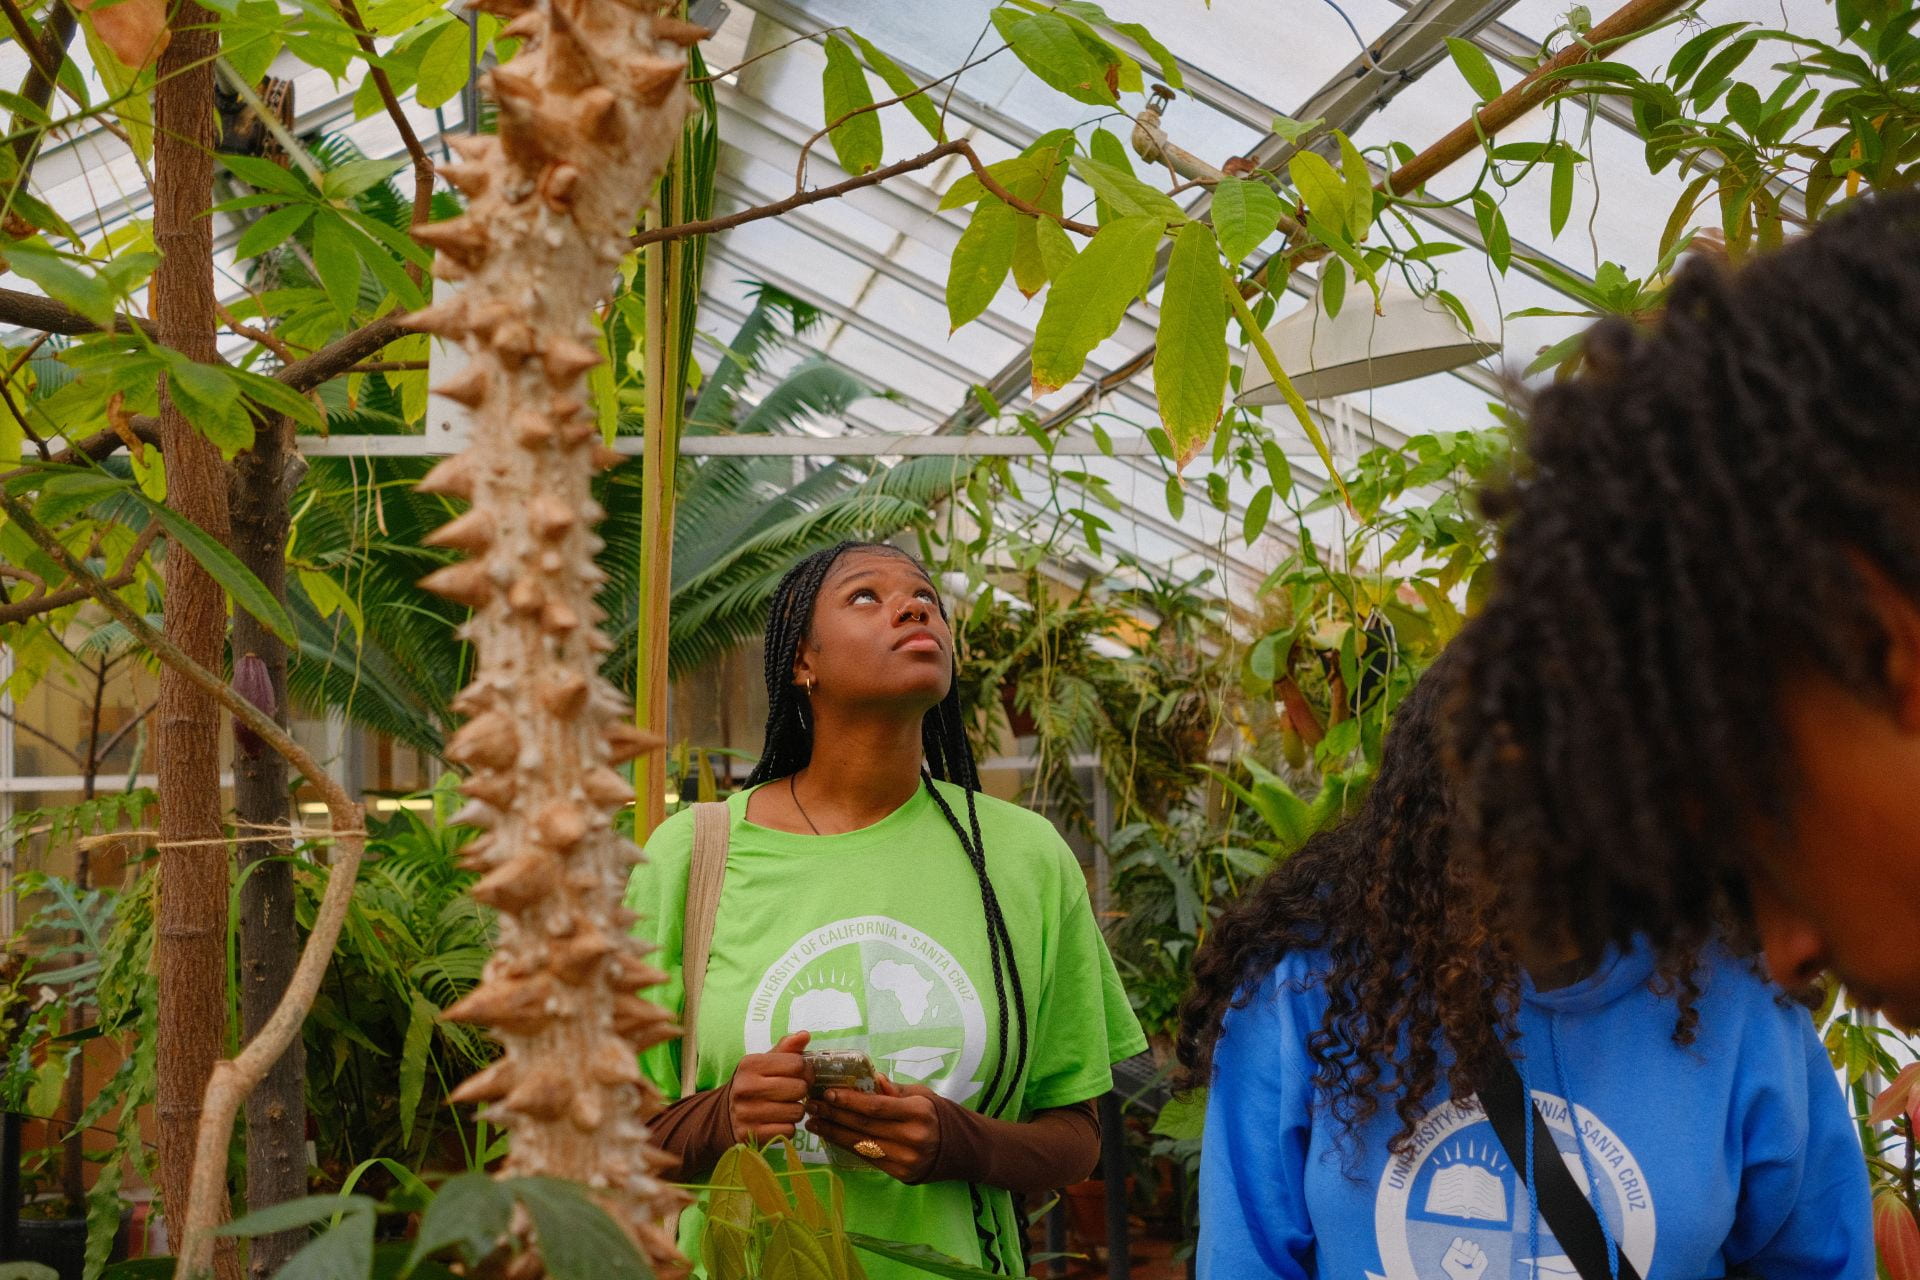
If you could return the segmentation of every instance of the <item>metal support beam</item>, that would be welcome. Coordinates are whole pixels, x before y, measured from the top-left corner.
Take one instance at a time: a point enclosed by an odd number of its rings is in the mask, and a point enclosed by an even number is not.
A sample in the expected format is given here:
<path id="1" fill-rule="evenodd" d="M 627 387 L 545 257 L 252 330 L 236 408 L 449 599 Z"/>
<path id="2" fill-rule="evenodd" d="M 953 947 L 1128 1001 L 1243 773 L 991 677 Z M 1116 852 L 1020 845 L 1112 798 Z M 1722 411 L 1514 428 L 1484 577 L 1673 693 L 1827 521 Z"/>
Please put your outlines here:
<path id="1" fill-rule="evenodd" d="M 1027 435 L 992 436 L 988 435 L 946 436 L 892 433 L 888 434 L 683 436 L 679 446 L 682 457 L 826 457 L 847 458 L 936 456 L 1040 458 L 1055 457 L 1147 457 L 1155 453 L 1145 436 L 1115 438 L 1105 449 L 1089 435 L 1075 434 L 1062 439 L 1049 450 Z M 420 435 L 337 435 L 298 437 L 299 450 L 308 457 L 408 457 L 441 456 L 450 451 L 448 444 Z M 616 436 L 612 448 L 631 457 L 642 451 L 641 436 Z"/>

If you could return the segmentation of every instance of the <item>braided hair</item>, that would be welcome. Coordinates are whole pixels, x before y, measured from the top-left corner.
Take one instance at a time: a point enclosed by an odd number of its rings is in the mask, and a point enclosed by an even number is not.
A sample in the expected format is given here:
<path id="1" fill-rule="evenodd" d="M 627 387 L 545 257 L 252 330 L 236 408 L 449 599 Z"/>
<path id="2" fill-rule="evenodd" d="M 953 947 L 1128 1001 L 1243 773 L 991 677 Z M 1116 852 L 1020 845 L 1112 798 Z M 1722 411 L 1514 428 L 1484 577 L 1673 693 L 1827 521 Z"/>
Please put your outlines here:
<path id="1" fill-rule="evenodd" d="M 1192 987 L 1181 1008 L 1176 1050 L 1192 1084 L 1207 1084 L 1227 1012 L 1246 1005 L 1279 962 L 1292 951 L 1322 952 L 1327 1009 L 1306 1040 L 1315 1094 L 1323 1099 L 1344 1140 L 1390 1105 L 1400 1125 L 1388 1146 L 1395 1155 L 1407 1150 L 1437 1087 L 1444 1082 L 1455 1099 L 1478 1093 L 1517 1034 L 1521 964 L 1500 922 L 1504 899 L 1496 883 L 1454 852 L 1454 801 L 1438 756 L 1447 683 L 1456 665 L 1450 650 L 1425 674 L 1396 710 L 1377 777 L 1352 817 L 1315 835 L 1220 916 L 1195 954 Z M 1696 956 L 1683 951 L 1661 958 L 1657 975 L 1660 991 L 1678 996 L 1674 1040 L 1690 1044 L 1697 1025 Z"/>
<path id="2" fill-rule="evenodd" d="M 1488 503 L 1505 524 L 1496 592 L 1459 643 L 1466 651 L 1449 758 L 1461 775 L 1464 838 L 1510 882 L 1521 914 L 1589 957 L 1637 932 L 1659 942 L 1705 940 L 1723 917 L 1752 926 L 1745 872 L 1755 846 L 1790 829 L 1799 774 L 1779 713 L 1788 680 L 1821 672 L 1871 704 L 1885 703 L 1888 637 L 1872 606 L 1858 557 L 1912 601 L 1920 596 L 1920 192 L 1866 199 L 1779 251 L 1737 270 L 1697 257 L 1678 276 L 1662 319 L 1648 332 L 1619 319 L 1600 322 L 1585 337 L 1586 373 L 1539 396 L 1526 438 L 1531 467 Z"/>
<path id="3" fill-rule="evenodd" d="M 961 708 L 957 663 L 946 695 L 922 720 L 922 784 L 958 840 L 974 872 L 979 888 L 996 999 L 999 1052 L 978 1106 L 983 1115 L 1000 1118 L 1014 1102 L 1029 1059 L 1028 1009 L 1009 930 L 988 870 L 976 803 L 981 784 Z M 765 676 L 768 710 L 763 750 L 746 783 L 749 787 L 791 776 L 810 763 L 813 743 L 812 715 L 807 700 L 794 683 L 793 663 L 811 633 L 813 613 L 823 584 L 836 563 L 849 552 L 899 556 L 925 573 L 918 560 L 891 544 L 847 540 L 802 558 L 781 579 L 771 601 L 765 640 Z M 978 1185 L 970 1185 L 975 1224 L 984 1257 L 998 1270 L 996 1237 Z M 935 780 L 958 785 L 966 798 L 966 819 L 963 823 Z"/>

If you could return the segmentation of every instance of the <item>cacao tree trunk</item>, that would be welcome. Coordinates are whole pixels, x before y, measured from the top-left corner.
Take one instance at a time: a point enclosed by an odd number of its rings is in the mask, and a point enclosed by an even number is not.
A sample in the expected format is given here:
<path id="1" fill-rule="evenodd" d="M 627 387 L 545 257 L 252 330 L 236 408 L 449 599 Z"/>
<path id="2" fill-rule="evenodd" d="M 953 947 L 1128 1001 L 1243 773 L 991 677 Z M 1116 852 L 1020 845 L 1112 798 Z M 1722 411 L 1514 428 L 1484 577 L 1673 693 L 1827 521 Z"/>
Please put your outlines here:
<path id="1" fill-rule="evenodd" d="M 165 1208 L 172 1215 L 186 1212 L 202 1093 L 223 1045 L 226 1004 L 225 939 L 229 878 L 221 824 L 219 717 L 214 701 L 182 673 L 161 667 L 154 738 L 157 781 L 160 884 L 154 959 L 158 989 L 156 1059 L 158 1163 Z M 173 10 L 173 38 L 159 59 L 155 94 L 154 235 L 161 258 L 150 289 L 159 340 L 197 362 L 215 359 L 216 316 L 211 251 L 213 64 L 219 41 L 212 13 L 187 0 Z M 168 483 L 167 505 L 224 543 L 228 535 L 227 483 L 222 459 L 163 390 L 160 429 Z M 224 592 L 176 543 L 165 557 L 165 637 L 201 666 L 219 671 L 226 628 Z M 233 1252 L 225 1248 L 219 1269 L 223 1277 L 238 1277 Z"/>
<path id="2" fill-rule="evenodd" d="M 258 833 L 257 828 L 289 826 L 292 818 L 287 763 L 278 753 L 248 733 L 236 730 L 233 800 L 244 838 L 238 845 L 238 860 L 245 878 L 240 892 L 239 947 L 240 1009 L 243 1039 L 251 1040 L 273 1014 L 297 963 L 302 943 L 294 918 L 294 884 L 289 839 Z M 279 418 L 259 423 L 254 447 L 236 458 L 232 494 L 233 551 L 276 600 L 285 601 L 285 553 L 290 523 L 289 505 L 298 457 L 291 449 L 291 422 Z M 251 1213 L 307 1194 L 303 1040 L 298 1035 L 246 1101 L 246 1204 Z M 237 687 L 285 728 L 287 720 L 287 654 L 283 642 L 249 613 L 235 609 L 233 642 Z M 247 1255 L 249 1276 L 272 1276 L 306 1241 L 308 1233 L 298 1229 L 254 1238 Z M 240 680 L 240 668 L 256 658 L 258 694 Z"/>

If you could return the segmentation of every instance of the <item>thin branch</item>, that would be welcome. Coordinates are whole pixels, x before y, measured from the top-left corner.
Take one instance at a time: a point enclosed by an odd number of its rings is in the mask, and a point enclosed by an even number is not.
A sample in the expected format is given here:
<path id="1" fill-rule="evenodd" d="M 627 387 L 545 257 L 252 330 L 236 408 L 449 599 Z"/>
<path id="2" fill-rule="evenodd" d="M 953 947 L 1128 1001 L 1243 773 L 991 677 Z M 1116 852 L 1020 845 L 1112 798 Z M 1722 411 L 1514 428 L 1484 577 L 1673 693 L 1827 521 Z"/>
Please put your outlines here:
<path id="1" fill-rule="evenodd" d="M 402 140 L 412 161 L 415 187 L 410 226 L 417 229 L 429 220 L 435 168 L 406 116 L 381 63 L 371 34 L 367 31 L 354 0 L 335 0 L 361 48 L 369 57 L 369 70 L 386 110 Z M 409 278 L 417 284 L 424 278 L 419 263 L 410 263 L 406 268 Z"/>
<path id="2" fill-rule="evenodd" d="M 779 201 L 746 209 L 726 216 L 682 223 L 656 228 L 634 235 L 628 243 L 636 248 L 655 243 L 717 233 L 744 224 L 780 215 L 793 209 L 830 199 L 927 167 L 948 156 L 970 149 L 965 141 L 956 139 L 939 145 L 919 155 L 829 186 L 798 192 Z"/>
<path id="3" fill-rule="evenodd" d="M 151 701 L 105 740 L 96 753 L 103 760 L 111 754 L 127 736 L 135 730 L 150 716 L 157 706 L 157 699 Z"/>
<path id="4" fill-rule="evenodd" d="M 780 215 L 800 207 L 835 198 L 929 166 L 950 155 L 962 155 L 987 191 L 1024 215 L 1058 222 L 1063 228 L 1085 236 L 1093 235 L 1098 227 L 1070 219 L 1038 207 L 1012 194 L 989 174 L 967 140 L 954 138 L 915 156 L 826 187 L 798 191 L 781 200 L 718 217 L 651 229 L 632 236 L 628 245 L 636 248 L 655 243 L 718 233 L 734 227 Z"/>
<path id="5" fill-rule="evenodd" d="M 32 68 L 45 76 L 50 83 L 58 81 L 58 66 L 49 55 L 46 45 L 33 31 L 30 22 L 15 0 L 0 0 L 0 9 L 4 14 L 17 42 L 28 57 Z"/>
<path id="6" fill-rule="evenodd" d="M 687 82 L 690 86 L 714 82 L 735 74 L 765 58 L 805 41 L 814 40 L 839 31 L 852 31 L 846 26 L 831 26 L 794 37 L 730 67 L 696 78 L 690 78 Z"/>
<path id="7" fill-rule="evenodd" d="M 281 361 L 283 366 L 295 363 L 298 358 L 286 344 L 268 331 L 247 324 L 234 315 L 224 304 L 216 302 L 216 310 L 227 327 L 238 336 L 244 337 L 265 347 Z"/>
<path id="8" fill-rule="evenodd" d="M 23 730 L 47 744 L 75 766 L 75 773 L 85 772 L 85 762 L 83 757 L 66 745 L 32 724 L 9 712 L 0 711 L 0 719 L 12 724 L 16 730 Z"/>
<path id="9" fill-rule="evenodd" d="M 229 683 L 189 658 L 79 562 L 32 516 L 23 503 L 0 489 L 0 507 L 34 543 L 57 561 L 158 658 L 184 675 L 266 742 L 315 785 L 328 807 L 335 852 L 329 866 L 328 883 L 300 959 L 271 1018 L 235 1058 L 216 1063 L 206 1088 L 176 1276 L 193 1277 L 205 1272 L 210 1261 L 214 1228 L 225 1199 L 226 1151 L 239 1106 L 298 1032 L 318 990 L 343 924 L 364 851 L 364 812 L 338 783 L 271 717 L 240 695 Z"/>
<path id="10" fill-rule="evenodd" d="M 422 371 L 430 368 L 430 362 L 425 360 L 399 360 L 397 361 L 368 361 L 355 365 L 344 371 L 349 374 L 366 373 L 380 373 Z"/>
<path id="11" fill-rule="evenodd" d="M 44 590 L 26 599 L 0 606 L 0 625 L 11 625 L 80 602 L 95 593 L 91 584 L 77 582 L 50 593 Z M 150 522 L 140 533 L 112 577 L 103 580 L 88 574 L 96 582 L 110 590 L 117 591 L 131 585 L 136 576 L 139 562 L 159 534 L 161 527 L 157 520 Z"/>
<path id="12" fill-rule="evenodd" d="M 963 64 L 945 76 L 904 94 L 854 109 L 825 125 L 806 140 L 800 150 L 796 166 L 795 181 L 796 190 L 804 187 L 807 163 L 811 149 L 823 138 L 850 119 L 920 96 L 941 84 L 955 80 L 965 72 L 1006 50 L 1009 46 L 1001 45 L 988 53 Z"/>

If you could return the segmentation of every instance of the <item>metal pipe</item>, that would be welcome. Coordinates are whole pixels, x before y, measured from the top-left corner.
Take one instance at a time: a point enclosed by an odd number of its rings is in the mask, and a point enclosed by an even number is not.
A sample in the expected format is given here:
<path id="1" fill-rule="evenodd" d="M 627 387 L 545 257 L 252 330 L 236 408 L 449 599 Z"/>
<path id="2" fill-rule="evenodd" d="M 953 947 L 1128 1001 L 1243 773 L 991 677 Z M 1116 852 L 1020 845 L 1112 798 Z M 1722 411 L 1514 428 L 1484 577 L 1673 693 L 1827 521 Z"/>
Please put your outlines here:
<path id="1" fill-rule="evenodd" d="M 1131 1271 L 1126 1180 L 1126 1138 L 1120 1094 L 1111 1090 L 1101 1097 L 1099 1107 L 1102 1141 L 1102 1171 L 1105 1193 L 1109 1280 L 1130 1280 Z"/>

